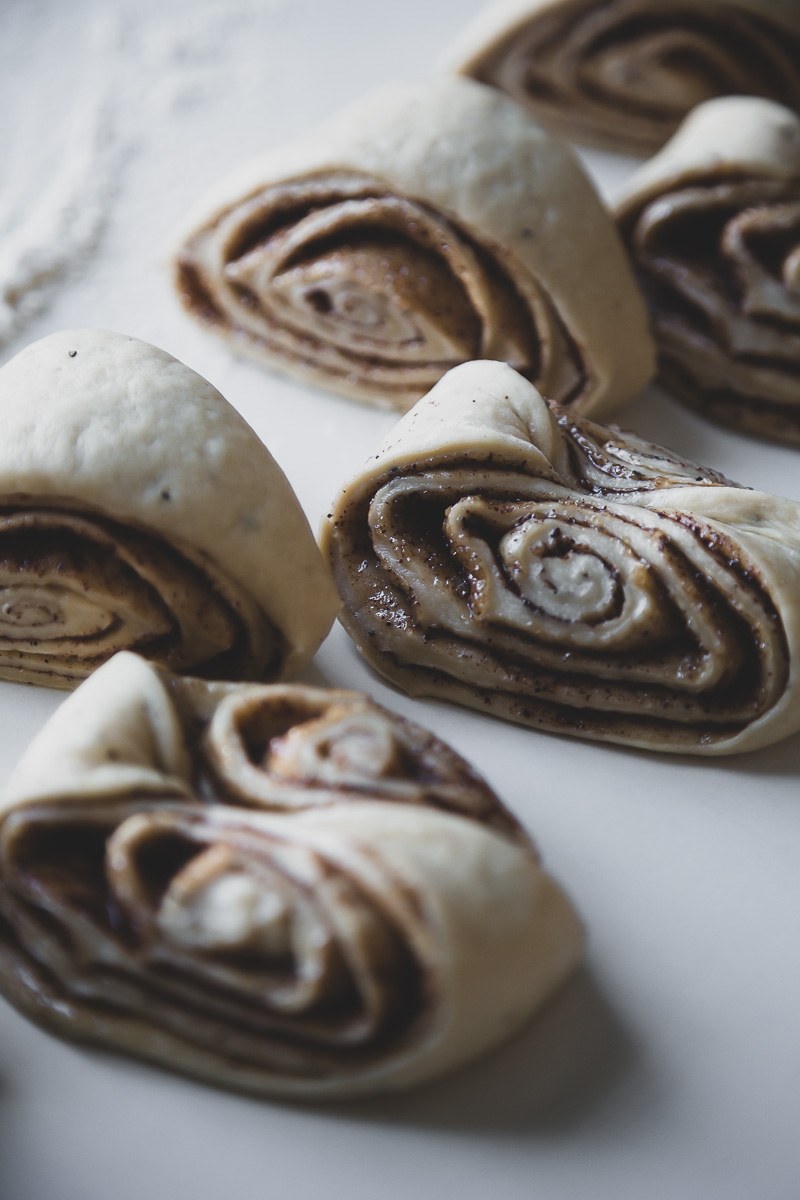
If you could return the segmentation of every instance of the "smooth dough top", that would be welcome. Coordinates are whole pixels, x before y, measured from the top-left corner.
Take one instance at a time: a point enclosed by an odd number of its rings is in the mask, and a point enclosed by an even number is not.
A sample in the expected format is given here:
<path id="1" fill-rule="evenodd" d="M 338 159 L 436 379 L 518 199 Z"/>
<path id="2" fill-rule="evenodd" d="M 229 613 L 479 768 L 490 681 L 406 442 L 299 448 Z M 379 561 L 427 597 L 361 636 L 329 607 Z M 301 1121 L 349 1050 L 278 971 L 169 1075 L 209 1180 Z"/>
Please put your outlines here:
<path id="1" fill-rule="evenodd" d="M 88 329 L 58 332 L 30 345 L 0 369 L 0 496 L 19 494 L 77 501 L 111 517 L 131 521 L 185 544 L 214 562 L 252 597 L 283 633 L 287 642 L 286 670 L 299 669 L 309 660 L 326 634 L 338 608 L 338 600 L 297 499 L 287 479 L 257 435 L 209 382 L 167 353 L 143 341 L 116 333 Z"/>

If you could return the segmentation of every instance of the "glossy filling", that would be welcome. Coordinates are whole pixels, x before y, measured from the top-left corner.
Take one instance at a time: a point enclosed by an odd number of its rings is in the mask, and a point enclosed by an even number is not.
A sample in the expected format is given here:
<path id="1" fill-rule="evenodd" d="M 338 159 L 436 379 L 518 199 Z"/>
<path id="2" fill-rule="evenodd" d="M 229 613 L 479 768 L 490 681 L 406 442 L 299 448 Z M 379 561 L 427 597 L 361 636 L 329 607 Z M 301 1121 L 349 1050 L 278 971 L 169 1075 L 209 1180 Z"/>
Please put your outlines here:
<path id="1" fill-rule="evenodd" d="M 446 215 L 411 197 L 388 194 L 380 183 L 361 176 L 344 174 L 295 180 L 256 193 L 229 210 L 185 244 L 178 259 L 177 286 L 184 304 L 197 318 L 291 368 L 316 375 L 329 386 L 375 399 L 378 392 L 392 407 L 409 407 L 453 365 L 476 357 L 506 361 L 563 403 L 578 399 L 587 386 L 585 363 L 549 298 L 507 254 L 491 244 L 482 245 Z"/>
<path id="2" fill-rule="evenodd" d="M 69 688 L 120 649 L 134 649 L 159 663 L 208 678 L 252 677 L 265 678 L 278 671 L 284 654 L 281 636 L 247 596 L 209 563 L 145 530 L 116 522 L 93 512 L 78 512 L 63 504 L 46 506 L 25 497 L 0 503 L 0 677 Z"/>
<path id="3" fill-rule="evenodd" d="M 415 694 L 445 694 L 464 703 L 537 726 L 623 740 L 633 736 L 659 746 L 691 745 L 730 737 L 770 710 L 782 696 L 788 677 L 788 653 L 782 623 L 764 583 L 739 547 L 719 530 L 680 512 L 674 488 L 725 485 L 720 477 L 639 442 L 562 418 L 570 477 L 539 478 L 488 462 L 421 464 L 417 470 L 396 470 L 337 514 L 330 559 L 344 600 L 346 625 L 375 667 Z M 670 495 L 661 510 L 658 494 Z"/>

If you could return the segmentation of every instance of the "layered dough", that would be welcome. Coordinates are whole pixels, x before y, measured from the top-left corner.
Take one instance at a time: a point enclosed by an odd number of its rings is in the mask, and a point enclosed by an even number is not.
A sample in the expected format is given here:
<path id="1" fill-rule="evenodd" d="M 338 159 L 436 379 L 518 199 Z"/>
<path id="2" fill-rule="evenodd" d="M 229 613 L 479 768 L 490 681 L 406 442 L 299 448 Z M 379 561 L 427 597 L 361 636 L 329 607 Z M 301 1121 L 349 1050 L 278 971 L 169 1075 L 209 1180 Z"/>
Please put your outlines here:
<path id="1" fill-rule="evenodd" d="M 502 363 L 478 362 L 456 367 L 402 420 L 364 470 L 341 491 L 323 533 L 323 544 L 344 602 L 342 621 L 371 666 L 407 693 L 445 698 L 540 729 L 667 751 L 709 754 L 748 750 L 769 744 L 800 728 L 797 655 L 800 648 L 800 505 L 744 489 L 629 434 L 595 425 L 545 403 L 530 384 Z"/>
<path id="2" fill-rule="evenodd" d="M 208 382 L 161 350 L 124 335 L 82 329 L 57 333 L 26 348 L 0 371 L 0 678 L 70 688 L 118 650 L 134 648 L 169 668 L 212 678 L 269 679 L 306 664 L 327 632 L 337 608 L 336 596 L 300 506 L 288 482 L 258 437 Z"/>
<path id="3" fill-rule="evenodd" d="M 443 79 L 426 86 L 389 88 L 363 98 L 297 144 L 268 153 L 215 192 L 190 219 L 174 264 L 177 289 L 187 311 L 242 352 L 347 396 L 404 412 L 454 364 L 481 356 L 507 361 L 536 383 L 545 394 L 582 411 L 607 409 L 629 400 L 651 375 L 655 364 L 644 309 L 615 229 L 575 156 L 498 93 L 463 79 Z"/>
<path id="4" fill-rule="evenodd" d="M 449 65 L 510 95 L 563 136 L 643 156 L 661 147 L 693 107 L 720 95 L 760 96 L 800 110 L 800 7 L 795 0 L 499 0 L 480 13 L 447 55 Z"/>
<path id="5" fill-rule="evenodd" d="M 123 1050 L 225 1086 L 295 1098 L 324 1099 L 398 1088 L 430 1078 L 481 1053 L 516 1030 L 571 971 L 582 954 L 583 931 L 567 899 L 546 873 L 522 828 L 465 761 L 427 732 L 352 693 L 304 687 L 212 684 L 162 675 L 137 655 L 118 654 L 69 698 L 31 745 L 8 785 L 0 810 L 0 987 L 21 1010 L 59 1033 Z"/>
<path id="6" fill-rule="evenodd" d="M 672 141 L 629 182 L 618 206 L 619 223 L 650 307 L 664 384 L 674 393 L 712 419 L 760 436 L 800 445 L 800 118 L 782 107 L 759 99 L 730 98 L 711 102 L 695 111 Z"/>

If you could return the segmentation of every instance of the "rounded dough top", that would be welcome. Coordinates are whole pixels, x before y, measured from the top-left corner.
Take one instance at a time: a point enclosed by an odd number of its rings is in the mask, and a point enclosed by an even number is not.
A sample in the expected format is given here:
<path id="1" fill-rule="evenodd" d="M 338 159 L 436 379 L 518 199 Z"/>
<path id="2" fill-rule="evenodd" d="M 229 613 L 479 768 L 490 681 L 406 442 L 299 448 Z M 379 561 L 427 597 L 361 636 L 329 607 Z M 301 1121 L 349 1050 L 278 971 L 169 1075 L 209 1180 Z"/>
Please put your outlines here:
<path id="1" fill-rule="evenodd" d="M 251 596 L 283 633 L 288 644 L 285 669 L 299 669 L 311 657 L 329 628 L 339 604 L 305 517 L 287 479 L 257 435 L 208 381 L 161 349 L 134 338 L 109 331 L 83 330 L 57 332 L 31 345 L 0 369 L 0 495 L 27 495 L 80 502 L 111 517 L 134 522 L 182 542 L 213 561 Z"/>
<path id="2" fill-rule="evenodd" d="M 730 96 L 710 100 L 696 107 L 685 119 L 677 131 L 664 148 L 632 175 L 615 198 L 617 216 L 624 219 L 662 193 L 691 184 L 695 179 L 711 177 L 723 180 L 745 174 L 779 180 L 800 178 L 800 117 L 785 106 L 757 97 Z"/>

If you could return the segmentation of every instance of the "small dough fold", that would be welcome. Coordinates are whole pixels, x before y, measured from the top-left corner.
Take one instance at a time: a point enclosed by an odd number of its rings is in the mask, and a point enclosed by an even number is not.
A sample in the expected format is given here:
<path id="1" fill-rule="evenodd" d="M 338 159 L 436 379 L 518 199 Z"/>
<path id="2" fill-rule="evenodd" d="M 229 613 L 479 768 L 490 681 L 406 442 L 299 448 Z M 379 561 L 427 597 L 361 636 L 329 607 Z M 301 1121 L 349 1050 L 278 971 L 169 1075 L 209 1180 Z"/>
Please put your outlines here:
<path id="1" fill-rule="evenodd" d="M 410 695 L 442 697 L 540 729 L 665 751 L 716 754 L 759 748 L 800 729 L 800 607 L 800 505 L 738 487 L 717 474 L 616 429 L 604 428 L 544 402 L 531 385 L 503 363 L 475 362 L 453 369 L 399 424 L 366 468 L 339 493 L 321 538 L 344 603 L 341 620 L 371 666 Z"/>
<path id="2" fill-rule="evenodd" d="M 58 332 L 24 349 L 0 371 L 0 678 L 70 688 L 120 649 L 135 649 L 171 669 L 212 678 L 271 679 L 306 664 L 329 629 L 337 607 L 336 596 L 302 510 L 286 478 L 255 433 L 207 381 L 163 351 L 131 337 L 92 329 Z"/>
<path id="3" fill-rule="evenodd" d="M 389 1090 L 423 1082 L 485 1051 L 517 1030 L 570 973 L 582 955 L 583 929 L 567 898 L 547 874 L 521 826 L 464 760 L 430 734 L 354 693 L 288 685 L 229 685 L 169 676 L 133 654 L 122 653 L 103 666 L 70 697 L 29 747 L 0 801 L 0 988 L 23 1012 L 58 1033 L 135 1054 L 217 1084 L 262 1094 L 322 1100 Z"/>
<path id="4" fill-rule="evenodd" d="M 189 313 L 236 348 L 280 369 L 354 399 L 405 412 L 453 365 L 478 357 L 505 360 L 533 380 L 544 394 L 581 411 L 609 409 L 630 400 L 654 373 L 654 354 L 643 305 L 615 228 L 572 150 L 541 131 L 516 104 L 470 80 L 445 78 L 423 86 L 393 86 L 368 95 L 295 144 L 269 152 L 215 191 L 190 218 L 174 262 L 177 293 Z"/>

